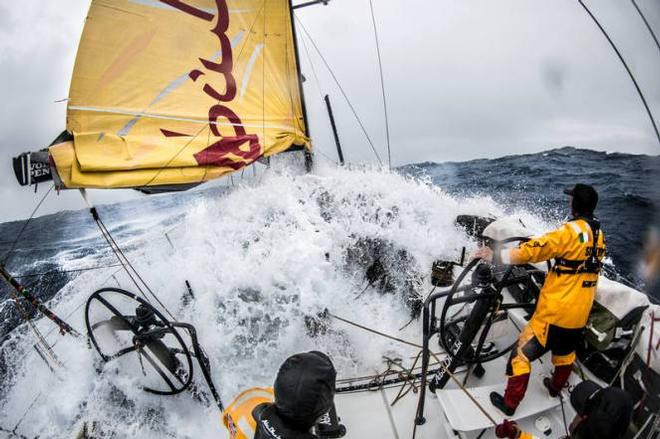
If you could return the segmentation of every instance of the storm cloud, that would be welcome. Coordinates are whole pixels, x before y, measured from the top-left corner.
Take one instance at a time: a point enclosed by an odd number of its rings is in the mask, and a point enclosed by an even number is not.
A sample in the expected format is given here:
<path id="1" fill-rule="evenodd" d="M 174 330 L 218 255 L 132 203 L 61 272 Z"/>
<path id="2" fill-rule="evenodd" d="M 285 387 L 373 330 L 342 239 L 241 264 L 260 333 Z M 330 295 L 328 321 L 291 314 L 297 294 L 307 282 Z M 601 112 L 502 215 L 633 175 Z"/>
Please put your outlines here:
<path id="1" fill-rule="evenodd" d="M 576 1 L 474 0 L 375 0 L 374 4 L 380 43 L 389 116 L 393 166 L 424 161 L 451 161 L 534 152 L 565 145 L 611 151 L 658 155 L 660 149 L 635 88 L 603 36 Z M 38 200 L 28 188 L 18 188 L 11 172 L 10 157 L 24 151 L 40 149 L 49 144 L 65 126 L 66 98 L 77 47 L 89 0 L 65 0 L 53 2 L 25 0 L 0 4 L 0 124 L 0 159 L 3 171 L 0 176 L 1 221 L 27 217 Z M 348 95 L 384 162 L 387 158 L 385 128 L 375 43 L 368 0 L 332 0 L 328 6 L 316 6 L 297 10 L 296 15 L 312 37 Z M 322 97 L 330 94 L 347 161 L 376 163 L 376 159 L 349 108 L 302 27 L 297 24 L 310 129 L 321 160 L 335 160 L 334 146 Z M 587 1 L 621 50 L 644 91 L 653 112 L 660 114 L 660 53 L 631 2 L 617 0 Z M 49 198 L 41 213 L 84 206 L 75 192 Z M 660 3 L 653 0 L 637 1 L 656 33 L 660 33 Z M 97 203 L 139 196 L 127 191 L 95 191 L 92 196 Z"/>

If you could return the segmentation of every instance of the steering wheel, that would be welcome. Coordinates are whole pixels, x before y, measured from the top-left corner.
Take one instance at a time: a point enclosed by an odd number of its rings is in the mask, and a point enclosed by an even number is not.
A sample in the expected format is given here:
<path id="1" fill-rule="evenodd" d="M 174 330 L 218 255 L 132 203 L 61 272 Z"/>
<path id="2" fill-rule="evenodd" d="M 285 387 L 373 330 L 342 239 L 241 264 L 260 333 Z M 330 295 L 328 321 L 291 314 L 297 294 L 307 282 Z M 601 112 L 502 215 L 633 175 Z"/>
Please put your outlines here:
<path id="1" fill-rule="evenodd" d="M 140 386 L 147 392 L 162 395 L 174 395 L 182 392 L 190 386 L 193 378 L 193 367 L 191 354 L 179 332 L 159 311 L 139 296 L 119 288 L 104 288 L 92 293 L 87 302 L 85 312 L 85 321 L 89 339 L 104 362 L 121 361 L 123 366 L 142 369 L 139 373 L 147 384 Z M 105 344 L 99 343 L 101 332 L 106 332 Z M 107 349 L 110 344 L 115 345 L 111 351 Z"/>
<path id="2" fill-rule="evenodd" d="M 484 263 L 479 259 L 474 259 L 465 268 L 457 278 L 444 302 L 439 321 L 439 335 L 440 343 L 450 357 L 465 364 L 482 363 L 493 360 L 506 354 L 516 345 L 517 337 L 510 343 L 498 347 L 496 343 L 486 343 L 492 325 L 507 318 L 507 310 L 518 308 L 530 308 L 535 306 L 531 303 L 503 303 L 502 289 L 521 283 L 520 274 L 524 273 L 528 281 L 531 276 L 537 282 L 542 282 L 543 273 L 530 265 L 518 265 L 496 266 Z M 503 244 L 510 242 L 524 242 L 530 239 L 526 237 L 512 237 L 496 243 Z M 471 272 L 470 282 L 466 280 Z"/>

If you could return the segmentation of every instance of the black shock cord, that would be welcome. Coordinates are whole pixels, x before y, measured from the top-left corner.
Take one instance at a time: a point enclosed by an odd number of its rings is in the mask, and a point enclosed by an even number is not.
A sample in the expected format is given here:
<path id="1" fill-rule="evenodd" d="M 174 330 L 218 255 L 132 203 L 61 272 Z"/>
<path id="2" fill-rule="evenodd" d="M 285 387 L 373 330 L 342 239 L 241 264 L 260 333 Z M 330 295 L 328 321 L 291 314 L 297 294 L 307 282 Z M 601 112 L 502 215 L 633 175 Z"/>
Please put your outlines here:
<path id="1" fill-rule="evenodd" d="M 660 52 L 660 43 L 658 39 L 650 25 L 645 16 L 637 4 L 635 0 L 631 0 L 634 6 L 645 24 L 655 43 L 657 47 L 659 52 Z"/>
<path id="2" fill-rule="evenodd" d="M 660 133 L 653 116 L 642 91 L 637 82 L 632 72 L 618 49 L 601 24 L 584 3 L 583 0 L 578 0 L 578 2 L 584 9 L 601 31 L 613 49 L 623 65 L 631 79 L 640 97 L 652 124 L 658 142 L 660 145 Z"/>

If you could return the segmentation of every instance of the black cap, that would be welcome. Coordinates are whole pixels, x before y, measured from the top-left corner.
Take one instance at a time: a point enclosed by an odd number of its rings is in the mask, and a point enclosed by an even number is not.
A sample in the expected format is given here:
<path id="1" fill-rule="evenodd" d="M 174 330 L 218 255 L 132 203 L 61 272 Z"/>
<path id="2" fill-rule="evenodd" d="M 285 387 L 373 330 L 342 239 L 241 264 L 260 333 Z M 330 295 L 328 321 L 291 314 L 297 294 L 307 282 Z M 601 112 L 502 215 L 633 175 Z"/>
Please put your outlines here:
<path id="1" fill-rule="evenodd" d="M 580 416 L 584 416 L 588 400 L 594 396 L 603 387 L 592 381 L 586 380 L 578 384 L 571 393 L 570 398 L 571 404 Z"/>
<path id="2" fill-rule="evenodd" d="M 308 429 L 313 426 L 320 417 L 329 411 L 332 406 L 335 392 L 336 372 L 334 367 L 327 355 L 317 351 L 295 354 L 287 359 L 281 366 L 274 384 L 275 404 L 279 415 L 285 420 L 302 429 Z"/>
<path id="3" fill-rule="evenodd" d="M 612 387 L 603 388 L 592 381 L 584 381 L 576 386 L 571 395 L 571 403 L 580 416 L 586 416 L 582 430 L 587 437 L 600 438 L 621 438 L 627 430 L 631 420 L 633 405 L 630 395 L 621 389 Z"/>
<path id="4" fill-rule="evenodd" d="M 564 193 L 573 197 L 572 202 L 572 207 L 575 214 L 587 216 L 592 216 L 598 202 L 598 195 L 595 189 L 590 185 L 578 183 L 573 188 L 563 190 Z"/>

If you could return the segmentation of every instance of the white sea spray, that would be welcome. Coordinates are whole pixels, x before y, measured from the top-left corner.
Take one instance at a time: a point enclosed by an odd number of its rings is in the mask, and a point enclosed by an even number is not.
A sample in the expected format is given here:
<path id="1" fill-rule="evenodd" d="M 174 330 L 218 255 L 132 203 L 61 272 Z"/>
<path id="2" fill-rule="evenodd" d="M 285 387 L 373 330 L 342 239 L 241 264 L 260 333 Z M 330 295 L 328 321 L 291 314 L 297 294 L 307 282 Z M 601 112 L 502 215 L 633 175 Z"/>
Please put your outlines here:
<path id="1" fill-rule="evenodd" d="M 472 250 L 477 244 L 454 224 L 457 214 L 504 215 L 504 210 L 488 197 L 456 199 L 434 185 L 382 170 L 321 168 L 311 175 L 290 175 L 284 172 L 268 172 L 260 181 L 238 187 L 220 197 L 198 197 L 193 203 L 166 210 L 169 216 L 174 210 L 182 217 L 172 226 L 160 211 L 136 212 L 132 220 L 118 225 L 107 219 L 108 227 L 136 230 L 119 243 L 142 276 L 177 319 L 195 325 L 200 341 L 210 358 L 213 377 L 226 403 L 245 387 L 271 385 L 280 363 L 292 353 L 315 349 L 329 353 L 341 377 L 362 375 L 382 369 L 383 354 L 411 356 L 417 352 L 331 319 L 331 330 L 311 337 L 305 326 L 305 316 L 314 316 L 324 310 L 410 341 L 421 342 L 419 320 L 400 331 L 411 315 L 400 294 L 379 294 L 374 287 L 359 295 L 367 284 L 363 271 L 346 263 L 348 251 L 360 237 L 377 239 L 412 256 L 398 276 L 422 275 L 421 293 L 431 290 L 428 274 L 433 259 L 458 259 L 463 245 Z M 206 407 L 186 393 L 171 397 L 154 396 L 135 387 L 140 370 L 121 370 L 102 364 L 85 342 L 53 334 L 48 337 L 64 367 L 51 374 L 32 347 L 34 340 L 28 331 L 17 331 L 12 378 L 1 399 L 0 427 L 12 429 L 38 394 L 42 394 L 16 430 L 27 437 L 67 437 L 84 422 L 94 421 L 118 432 L 118 437 L 130 436 L 141 437 L 226 437 L 216 409 Z M 58 292 L 53 309 L 77 328 L 84 329 L 84 303 L 93 290 L 110 285 L 136 291 L 124 273 L 111 269 L 83 274 Z M 551 227 L 534 214 L 515 212 L 530 229 L 540 231 Z M 184 306 L 185 280 L 191 283 L 196 299 Z M 63 269 L 85 265 L 61 255 Z M 37 325 L 46 334 L 53 326 L 43 318 Z M 195 380 L 204 386 L 198 369 Z"/>

